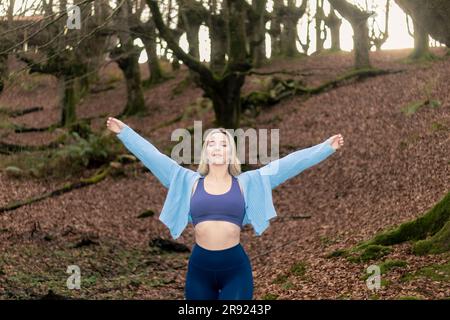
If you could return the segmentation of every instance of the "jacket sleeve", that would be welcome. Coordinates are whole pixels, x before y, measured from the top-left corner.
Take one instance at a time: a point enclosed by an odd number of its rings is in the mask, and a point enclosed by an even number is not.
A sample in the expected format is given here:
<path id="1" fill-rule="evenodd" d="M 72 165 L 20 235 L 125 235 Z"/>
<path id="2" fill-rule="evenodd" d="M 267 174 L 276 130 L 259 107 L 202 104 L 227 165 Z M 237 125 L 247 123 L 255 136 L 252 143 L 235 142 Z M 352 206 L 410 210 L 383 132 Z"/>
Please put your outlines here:
<path id="1" fill-rule="evenodd" d="M 116 135 L 130 152 L 136 156 L 156 177 L 163 185 L 164 187 L 169 188 L 172 177 L 178 167 L 185 168 L 181 166 L 174 160 L 162 153 L 152 144 L 141 136 L 126 124 L 125 127 Z"/>
<path id="2" fill-rule="evenodd" d="M 331 145 L 330 138 L 321 143 L 308 148 L 301 149 L 293 152 L 279 159 L 272 161 L 266 165 L 258 169 L 261 175 L 265 175 L 268 176 L 270 183 L 272 189 L 289 179 L 297 175 L 306 169 L 317 164 L 332 154 L 336 151 Z"/>

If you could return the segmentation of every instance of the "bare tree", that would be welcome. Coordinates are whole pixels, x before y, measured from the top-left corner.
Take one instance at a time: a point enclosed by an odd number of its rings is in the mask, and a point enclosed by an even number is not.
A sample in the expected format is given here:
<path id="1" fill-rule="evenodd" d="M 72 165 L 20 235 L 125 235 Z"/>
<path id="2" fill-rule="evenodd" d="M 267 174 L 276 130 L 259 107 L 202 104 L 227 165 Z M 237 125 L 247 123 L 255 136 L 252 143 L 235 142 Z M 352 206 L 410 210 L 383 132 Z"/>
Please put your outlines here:
<path id="1" fill-rule="evenodd" d="M 418 27 L 424 29 L 427 33 L 440 42 L 450 46 L 450 1 L 442 0 L 425 0 L 421 1 L 413 0 L 395 0 L 396 3 L 407 13 L 412 16 L 414 21 L 418 24 Z"/>
<path id="2" fill-rule="evenodd" d="M 325 14 L 323 8 L 323 6 L 324 0 L 316 0 L 316 9 L 315 20 L 316 42 L 316 53 L 319 53 L 323 51 L 324 47 L 324 43 L 326 39 L 327 35 L 327 31 L 325 27 Z"/>
<path id="3" fill-rule="evenodd" d="M 369 42 L 368 28 L 367 19 L 374 13 L 367 12 L 356 6 L 347 2 L 346 0 L 328 0 L 333 7 L 347 20 L 349 21 L 351 25 L 354 32 L 354 36 L 353 40 L 354 44 L 355 64 L 355 68 L 366 68 L 371 66 L 369 56 L 369 51 L 370 47 Z"/>
<path id="4" fill-rule="evenodd" d="M 228 128 L 236 128 L 239 126 L 240 110 L 240 92 L 247 73 L 251 68 L 250 54 L 247 48 L 246 29 L 246 8 L 248 4 L 243 0 L 234 1 L 230 0 L 222 2 L 224 17 L 226 34 L 227 38 L 227 48 L 226 52 L 228 59 L 222 73 L 217 73 L 200 62 L 195 58 L 182 50 L 173 36 L 170 29 L 165 25 L 157 2 L 153 0 L 147 0 L 160 36 L 168 43 L 168 45 L 175 55 L 186 64 L 186 66 L 197 73 L 199 84 L 204 91 L 206 96 L 212 100 L 216 118 L 216 124 Z"/>
<path id="5" fill-rule="evenodd" d="M 371 18 L 370 29 L 370 40 L 371 46 L 374 45 L 377 51 L 381 50 L 381 46 L 386 42 L 389 36 L 389 20 L 390 4 L 390 0 L 386 0 L 385 11 L 385 22 L 384 31 L 383 31 L 379 28 L 375 18 Z M 378 27 L 379 34 L 377 35 L 375 31 L 375 27 Z M 369 10 L 368 5 L 366 0 L 366 10 Z"/>
<path id="6" fill-rule="evenodd" d="M 330 11 L 329 15 L 324 18 L 325 24 L 326 26 L 330 28 L 331 34 L 331 50 L 334 51 L 339 51 L 341 50 L 340 45 L 340 29 L 342 22 L 342 20 L 337 16 L 333 7 L 334 6 L 330 6 Z"/>

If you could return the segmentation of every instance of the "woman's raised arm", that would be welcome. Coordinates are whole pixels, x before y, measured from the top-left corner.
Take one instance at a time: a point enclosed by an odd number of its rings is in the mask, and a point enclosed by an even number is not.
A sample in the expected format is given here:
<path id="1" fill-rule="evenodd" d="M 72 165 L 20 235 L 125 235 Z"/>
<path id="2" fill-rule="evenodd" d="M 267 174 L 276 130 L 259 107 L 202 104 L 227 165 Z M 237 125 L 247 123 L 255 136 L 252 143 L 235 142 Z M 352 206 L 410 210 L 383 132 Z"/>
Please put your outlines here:
<path id="1" fill-rule="evenodd" d="M 258 169 L 261 175 L 265 175 L 269 177 L 271 188 L 273 189 L 285 181 L 297 175 L 306 169 L 317 164 L 335 152 L 336 150 L 332 145 L 332 139 L 334 136 L 321 143 L 308 148 L 301 149 L 293 152 L 279 159 L 272 161 L 266 165 Z"/>
<path id="2" fill-rule="evenodd" d="M 116 133 L 117 138 L 119 138 L 128 150 L 138 158 L 157 178 L 163 185 L 164 187 L 169 188 L 173 175 L 179 167 L 183 168 L 174 160 L 161 152 L 151 143 L 145 139 L 130 127 L 122 122 L 114 122 L 119 120 L 111 118 L 107 121 L 112 121 L 113 123 L 108 122 L 108 126 L 113 127 L 109 129 Z"/>

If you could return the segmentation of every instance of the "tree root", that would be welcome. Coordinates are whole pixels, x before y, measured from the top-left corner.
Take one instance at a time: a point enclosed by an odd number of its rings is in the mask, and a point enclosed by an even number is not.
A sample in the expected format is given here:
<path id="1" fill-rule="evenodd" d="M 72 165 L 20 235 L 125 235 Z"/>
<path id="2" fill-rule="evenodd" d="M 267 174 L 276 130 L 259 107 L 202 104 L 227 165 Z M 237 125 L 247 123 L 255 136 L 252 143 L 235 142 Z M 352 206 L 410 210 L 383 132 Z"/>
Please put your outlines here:
<path id="1" fill-rule="evenodd" d="M 92 176 L 88 178 L 83 178 L 79 179 L 79 181 L 71 183 L 67 183 L 60 188 L 43 194 L 26 199 L 13 202 L 3 207 L 0 207 L 0 213 L 14 210 L 22 206 L 37 202 L 50 197 L 60 195 L 69 192 L 73 190 L 97 183 L 103 180 L 110 172 L 114 168 L 108 164 L 102 167 Z"/>
<path id="2" fill-rule="evenodd" d="M 404 70 L 388 70 L 371 68 L 369 69 L 357 69 L 347 73 L 335 79 L 326 82 L 316 87 L 309 87 L 303 86 L 301 82 L 297 80 L 289 79 L 286 80 L 274 77 L 269 91 L 254 91 L 241 98 L 241 102 L 242 110 L 254 108 L 256 106 L 268 106 L 273 105 L 288 97 L 296 95 L 301 95 L 308 96 L 322 93 L 337 87 L 370 77 L 401 72 Z"/>
<path id="3" fill-rule="evenodd" d="M 349 250 L 338 250 L 329 254 L 328 257 L 346 256 L 352 261 L 365 261 L 362 257 L 378 258 L 390 252 L 388 246 L 390 246 L 408 241 L 413 241 L 412 252 L 417 255 L 433 254 L 437 254 L 450 251 L 450 191 L 436 205 L 423 215 L 411 221 L 405 222 L 396 228 L 379 233 L 373 238 L 360 244 Z M 376 253 L 371 255 L 368 253 Z"/>

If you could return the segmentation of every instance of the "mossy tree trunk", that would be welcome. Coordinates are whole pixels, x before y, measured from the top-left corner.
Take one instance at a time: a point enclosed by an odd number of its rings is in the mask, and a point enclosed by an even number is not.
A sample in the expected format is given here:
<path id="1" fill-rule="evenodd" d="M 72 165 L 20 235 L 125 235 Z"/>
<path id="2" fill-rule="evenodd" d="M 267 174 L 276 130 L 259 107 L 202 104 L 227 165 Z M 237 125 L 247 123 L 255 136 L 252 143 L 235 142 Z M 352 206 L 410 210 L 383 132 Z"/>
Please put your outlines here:
<path id="1" fill-rule="evenodd" d="M 371 14 L 367 12 L 361 10 L 357 7 L 349 3 L 345 0 L 329 0 L 329 2 L 345 19 L 349 21 L 351 25 L 354 32 L 353 40 L 354 44 L 355 64 L 355 68 L 367 68 L 371 67 L 369 56 L 369 51 L 370 47 L 367 21 Z"/>
<path id="2" fill-rule="evenodd" d="M 139 114 L 145 111 L 145 103 L 138 60 L 141 49 L 130 42 L 125 48 L 126 52 L 125 54 L 123 50 L 117 50 L 122 57 L 117 60 L 118 64 L 124 75 L 126 81 L 127 93 L 127 101 L 126 106 L 122 114 L 127 116 Z"/>
<path id="3" fill-rule="evenodd" d="M 235 73 L 231 73 L 220 81 L 217 86 L 212 87 L 208 86 L 203 87 L 208 96 L 211 98 L 216 116 L 216 125 L 226 128 L 237 128 L 239 125 L 241 110 L 241 98 L 240 96 L 241 88 L 244 83 L 245 77 Z"/>
<path id="4" fill-rule="evenodd" d="M 60 93 L 59 96 L 61 100 L 60 104 L 62 112 L 61 115 L 61 124 L 64 126 L 69 126 L 74 123 L 75 123 L 76 119 L 76 112 L 77 96 L 75 90 L 75 78 L 68 76 L 60 76 L 58 80 Z"/>
<path id="5" fill-rule="evenodd" d="M 450 251 L 450 191 L 433 207 L 423 215 L 416 219 L 402 224 L 399 227 L 389 231 L 383 232 L 375 236 L 368 244 L 383 245 L 392 245 L 408 241 L 414 241 L 413 252 L 417 254 L 440 253 Z"/>
<path id="6" fill-rule="evenodd" d="M 161 68 L 159 59 L 157 55 L 156 45 L 156 41 L 143 41 L 144 45 L 145 48 L 147 53 L 148 59 L 147 63 L 149 71 L 149 78 L 147 82 L 148 85 L 150 85 L 158 83 L 163 79 L 163 73 Z"/>

